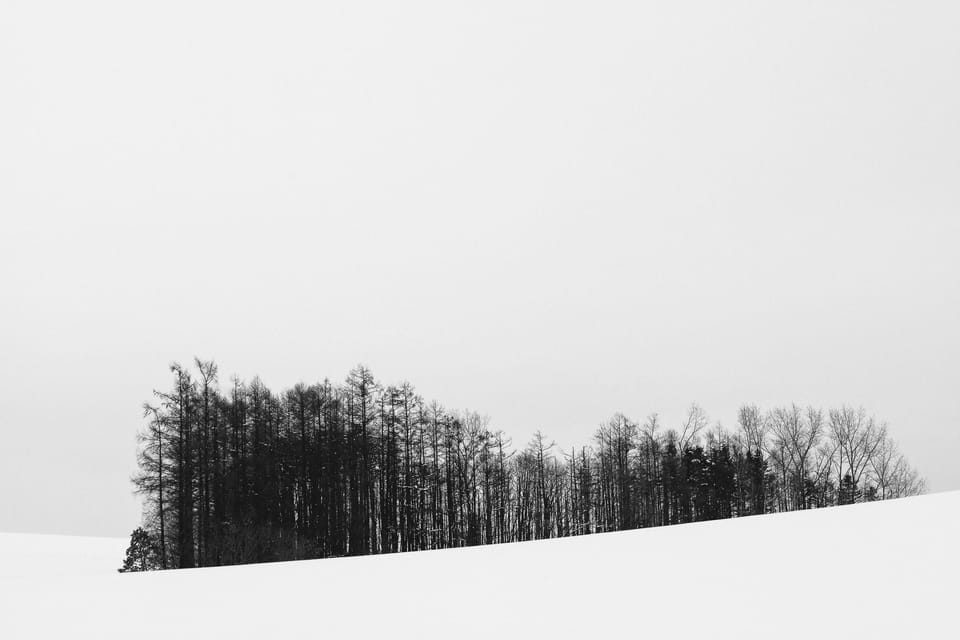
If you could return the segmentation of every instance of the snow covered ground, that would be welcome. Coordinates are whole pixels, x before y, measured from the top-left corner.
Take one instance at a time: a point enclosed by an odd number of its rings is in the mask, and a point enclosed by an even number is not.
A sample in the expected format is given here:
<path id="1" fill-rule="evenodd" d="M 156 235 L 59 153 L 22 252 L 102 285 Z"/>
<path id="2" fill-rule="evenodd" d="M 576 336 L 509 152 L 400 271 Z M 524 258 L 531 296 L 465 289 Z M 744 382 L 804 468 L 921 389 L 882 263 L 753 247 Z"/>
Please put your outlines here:
<path id="1" fill-rule="evenodd" d="M 136 574 L 117 574 L 126 540 L 0 534 L 0 638 L 264 638 L 287 637 L 550 638 L 658 637 L 741 638 L 956 638 L 955 608 L 960 600 L 960 491 L 883 503 L 520 544 L 386 556 Z"/>

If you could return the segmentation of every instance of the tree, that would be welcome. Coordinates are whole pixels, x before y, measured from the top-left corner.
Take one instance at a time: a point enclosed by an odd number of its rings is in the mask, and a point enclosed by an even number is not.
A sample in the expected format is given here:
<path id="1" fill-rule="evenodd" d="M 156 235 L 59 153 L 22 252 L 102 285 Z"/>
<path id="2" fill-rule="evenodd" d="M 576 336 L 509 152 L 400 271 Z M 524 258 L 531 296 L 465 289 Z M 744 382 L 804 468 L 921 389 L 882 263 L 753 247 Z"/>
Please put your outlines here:
<path id="1" fill-rule="evenodd" d="M 767 435 L 769 425 L 769 421 L 765 420 L 760 408 L 755 405 L 743 405 L 738 412 L 738 424 L 741 431 L 743 443 L 746 448 L 759 453 L 766 451 Z"/>
<path id="2" fill-rule="evenodd" d="M 145 496 L 150 519 L 159 529 L 157 543 L 159 551 L 160 568 L 166 569 L 168 566 L 166 548 L 167 544 L 166 517 L 164 470 L 167 463 L 164 456 L 164 417 L 158 408 L 145 402 L 144 407 L 144 416 L 151 418 L 146 429 L 137 435 L 141 446 L 138 453 L 139 472 L 133 478 L 136 492 Z"/>
<path id="3" fill-rule="evenodd" d="M 849 505 L 858 502 L 863 495 L 862 491 L 850 473 L 846 473 L 840 482 L 838 500 L 838 504 L 843 505 Z"/>
<path id="4" fill-rule="evenodd" d="M 132 532 L 130 541 L 122 567 L 117 571 L 122 572 L 134 572 L 155 570 L 161 568 L 156 540 L 142 527 L 138 527 Z"/>
<path id="5" fill-rule="evenodd" d="M 797 404 L 789 407 L 777 408 L 770 412 L 768 419 L 769 428 L 773 436 L 772 457 L 780 468 L 784 486 L 790 488 L 790 492 L 786 499 L 793 508 L 802 509 L 808 508 L 808 482 L 812 455 L 821 439 L 824 422 L 822 412 L 811 407 L 804 412 Z"/>
<path id="6" fill-rule="evenodd" d="M 830 429 L 835 445 L 837 476 L 845 478 L 848 474 L 854 486 L 860 485 L 863 476 L 869 467 L 872 459 L 886 438 L 887 425 L 878 425 L 872 416 L 868 416 L 862 408 L 855 410 L 848 406 L 830 411 Z"/>
<path id="7" fill-rule="evenodd" d="M 677 445 L 679 450 L 684 450 L 689 445 L 695 443 L 698 436 L 709 424 L 709 420 L 703 409 L 695 403 L 689 407 L 679 435 Z"/>
<path id="8" fill-rule="evenodd" d="M 655 413 L 641 425 L 619 412 L 597 429 L 592 445 L 554 455 L 554 444 L 541 431 L 520 451 L 480 413 L 447 411 L 437 402 L 426 405 L 410 384 L 383 387 L 365 367 L 354 368 L 343 383 L 299 384 L 276 395 L 257 377 L 248 384 L 234 378 L 227 394 L 219 389 L 216 365 L 195 359 L 196 375 L 174 363 L 172 390 L 155 393 L 157 403 L 144 405 L 146 423 L 140 432 L 134 486 L 144 500 L 143 524 L 133 535 L 124 570 L 217 565 L 429 549 L 558 537 L 915 495 L 924 490 L 924 481 L 888 437 L 886 427 L 860 411 L 843 408 L 829 411 L 792 405 L 764 412 L 748 404 L 738 411 L 738 429 L 729 434 L 719 424 L 708 432 L 706 412 L 692 404 L 678 430 L 663 431 Z"/>

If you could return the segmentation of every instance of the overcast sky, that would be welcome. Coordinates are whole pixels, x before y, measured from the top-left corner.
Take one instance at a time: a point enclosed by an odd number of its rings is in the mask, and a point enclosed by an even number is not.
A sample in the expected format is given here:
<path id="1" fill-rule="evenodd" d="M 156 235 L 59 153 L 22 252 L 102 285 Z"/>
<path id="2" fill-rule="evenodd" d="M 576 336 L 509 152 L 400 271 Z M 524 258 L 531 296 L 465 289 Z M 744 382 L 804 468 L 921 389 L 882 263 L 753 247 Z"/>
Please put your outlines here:
<path id="1" fill-rule="evenodd" d="M 655 410 L 672 427 L 694 400 L 715 420 L 733 428 L 739 404 L 861 405 L 889 423 L 896 440 L 937 491 L 960 487 L 960 135 L 960 10 L 955 2 L 571 2 L 518 0 L 471 2 L 4 2 L 0 24 L 0 530 L 124 536 L 139 523 L 140 510 L 129 486 L 143 402 L 170 383 L 169 362 L 216 358 L 223 378 L 261 376 L 272 389 L 344 375 L 363 362 L 385 383 L 411 380 L 426 398 L 487 414 L 520 445 L 539 427 L 564 446 L 586 443 L 598 424 L 618 410 L 639 420 Z"/>

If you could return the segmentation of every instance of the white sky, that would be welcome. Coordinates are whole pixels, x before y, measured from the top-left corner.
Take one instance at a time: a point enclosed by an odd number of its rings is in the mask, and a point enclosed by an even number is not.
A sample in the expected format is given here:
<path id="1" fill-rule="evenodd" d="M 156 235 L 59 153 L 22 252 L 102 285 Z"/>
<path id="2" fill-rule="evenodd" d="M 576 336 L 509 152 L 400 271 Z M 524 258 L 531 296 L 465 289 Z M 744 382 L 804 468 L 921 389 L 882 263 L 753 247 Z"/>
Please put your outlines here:
<path id="1" fill-rule="evenodd" d="M 471 2 L 18 2 L 6 1 L 0 16 L 0 530 L 125 536 L 139 522 L 139 506 L 129 492 L 141 403 L 169 384 L 168 362 L 214 357 L 223 377 L 260 375 L 274 389 L 328 377 L 339 379 L 361 361 L 386 383 L 410 379 L 427 398 L 486 413 L 520 445 L 539 427 L 564 446 L 586 443 L 598 423 L 620 409 L 638 420 L 655 410 L 672 427 L 692 400 L 731 428 L 740 403 L 861 404 L 890 423 L 894 436 L 937 491 L 960 487 L 960 332 L 960 10 L 954 2 L 537 2 L 522 0 Z"/>

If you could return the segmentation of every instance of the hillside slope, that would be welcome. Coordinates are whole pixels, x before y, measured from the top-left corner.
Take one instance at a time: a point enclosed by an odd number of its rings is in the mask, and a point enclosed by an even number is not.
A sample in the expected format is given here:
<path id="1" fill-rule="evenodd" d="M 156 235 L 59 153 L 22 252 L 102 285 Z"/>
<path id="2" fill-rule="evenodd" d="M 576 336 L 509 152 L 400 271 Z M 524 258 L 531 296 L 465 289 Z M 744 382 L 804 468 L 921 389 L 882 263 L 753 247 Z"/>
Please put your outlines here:
<path id="1" fill-rule="evenodd" d="M 953 614 L 960 593 L 955 580 L 960 573 L 960 491 L 889 502 L 529 543 L 386 556 L 121 575 L 114 573 L 122 554 L 111 556 L 103 574 L 58 563 L 62 570 L 26 575 L 10 559 L 54 549 L 49 536 L 0 536 L 0 634 L 5 638 L 68 637 L 117 638 L 228 637 L 232 638 L 311 637 L 432 637 L 436 638 L 545 637 L 603 638 L 617 635 L 721 638 L 770 637 L 947 638 L 955 634 Z M 88 559 L 111 545 L 93 539 Z M 66 539 L 74 550 L 84 545 L 81 539 Z"/>

